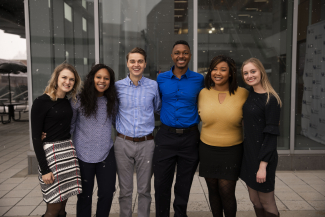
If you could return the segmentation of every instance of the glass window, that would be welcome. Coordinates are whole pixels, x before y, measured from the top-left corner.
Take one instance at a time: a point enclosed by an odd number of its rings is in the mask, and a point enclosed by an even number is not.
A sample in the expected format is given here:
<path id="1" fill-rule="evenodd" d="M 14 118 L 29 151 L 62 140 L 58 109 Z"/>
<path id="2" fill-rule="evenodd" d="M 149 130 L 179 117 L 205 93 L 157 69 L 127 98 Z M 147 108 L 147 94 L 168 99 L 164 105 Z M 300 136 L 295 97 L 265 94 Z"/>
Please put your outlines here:
<path id="1" fill-rule="evenodd" d="M 216 56 L 221 54 L 229 56 L 234 59 L 237 64 L 237 75 L 239 86 L 247 87 L 242 80 L 240 70 L 243 61 L 252 57 L 260 59 L 264 66 L 274 89 L 278 92 L 283 102 L 280 125 L 280 137 L 278 137 L 278 149 L 289 149 L 290 115 L 291 60 L 292 46 L 292 23 L 293 1 L 275 1 L 253 0 L 243 1 L 229 0 L 225 1 L 207 0 L 200 0 L 198 11 L 198 73 L 207 74 L 208 67 L 211 59 Z"/>
<path id="2" fill-rule="evenodd" d="M 87 4 L 86 0 L 82 0 L 82 6 L 86 9 L 87 8 Z"/>
<path id="3" fill-rule="evenodd" d="M 100 26 L 100 61 L 110 66 L 115 71 L 118 80 L 126 77 L 128 73 L 126 65 L 126 56 L 129 51 L 137 46 L 143 48 L 147 53 L 147 66 L 144 72 L 144 76 L 155 80 L 160 72 L 168 71 L 173 64 L 171 57 L 172 46 L 176 40 L 186 40 L 193 49 L 193 1 L 175 1 L 172 5 L 170 0 L 139 0 L 131 1 L 123 0 L 119 1 L 111 0 L 99 0 Z M 192 61 L 189 66 L 192 70 Z"/>
<path id="4" fill-rule="evenodd" d="M 296 83 L 296 109 L 295 132 L 295 150 L 325 150 L 325 62 L 325 2 L 320 0 L 300 0 L 298 8 L 298 25 L 297 48 L 297 60 Z"/>
<path id="5" fill-rule="evenodd" d="M 84 31 L 86 32 L 87 30 L 87 20 L 84 18 L 82 18 L 83 30 Z"/>
<path id="6" fill-rule="evenodd" d="M 71 22 L 72 22 L 72 12 L 71 8 L 68 4 L 64 3 L 64 11 L 65 19 L 66 19 Z"/>
<path id="7" fill-rule="evenodd" d="M 93 0 L 81 1 L 83 0 L 56 0 L 54 1 L 29 1 L 30 38 L 31 52 L 31 62 L 33 93 L 33 99 L 42 94 L 55 67 L 65 61 L 75 66 L 79 74 L 83 79 L 88 72 L 95 61 L 94 34 L 94 5 Z"/>

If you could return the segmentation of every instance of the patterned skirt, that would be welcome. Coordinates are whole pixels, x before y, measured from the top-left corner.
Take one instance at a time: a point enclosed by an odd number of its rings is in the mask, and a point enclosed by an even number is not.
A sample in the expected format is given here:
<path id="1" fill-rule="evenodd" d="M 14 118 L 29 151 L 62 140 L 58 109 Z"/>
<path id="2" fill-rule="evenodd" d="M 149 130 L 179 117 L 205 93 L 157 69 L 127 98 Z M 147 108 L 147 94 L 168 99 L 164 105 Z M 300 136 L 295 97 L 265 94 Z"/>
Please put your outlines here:
<path id="1" fill-rule="evenodd" d="M 65 200 L 74 195 L 80 194 L 82 191 L 81 178 L 79 165 L 76 154 L 74 146 L 71 140 L 66 140 L 62 141 L 54 142 L 49 142 L 43 143 L 43 149 L 44 149 L 48 165 L 52 172 L 54 176 L 54 182 L 51 184 L 45 184 L 42 179 L 42 175 L 39 167 L 39 180 L 41 188 L 43 195 L 43 200 L 47 203 L 57 203 Z"/>

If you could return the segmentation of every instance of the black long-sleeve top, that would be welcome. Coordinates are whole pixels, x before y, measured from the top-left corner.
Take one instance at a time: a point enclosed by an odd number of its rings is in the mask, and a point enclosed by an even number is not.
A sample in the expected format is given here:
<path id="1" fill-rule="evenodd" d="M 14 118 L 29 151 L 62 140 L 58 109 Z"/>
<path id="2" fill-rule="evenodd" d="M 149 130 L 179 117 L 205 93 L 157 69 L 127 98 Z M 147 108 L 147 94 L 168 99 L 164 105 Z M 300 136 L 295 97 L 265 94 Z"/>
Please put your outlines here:
<path id="1" fill-rule="evenodd" d="M 249 95 L 243 107 L 244 133 L 244 149 L 243 160 L 240 177 L 245 181 L 247 185 L 255 190 L 263 192 L 269 192 L 274 190 L 275 176 L 275 172 L 278 158 L 277 151 L 277 137 L 279 133 L 280 107 L 275 97 L 271 95 L 268 103 L 266 103 L 267 99 L 267 94 L 261 94 L 254 92 L 253 88 L 251 88 Z M 261 184 L 256 182 L 256 175 L 261 161 L 268 162 L 267 169 L 266 182 Z"/>
<path id="2" fill-rule="evenodd" d="M 70 126 L 73 113 L 71 107 L 69 100 L 67 98 L 57 99 L 57 101 L 52 101 L 50 97 L 46 93 L 34 100 L 33 105 L 31 111 L 31 119 L 32 139 L 35 153 L 38 160 L 42 175 L 52 172 L 51 171 L 48 166 L 45 153 L 43 147 L 43 142 L 54 142 L 63 140 L 70 139 Z M 47 133 L 46 137 L 42 142 L 41 138 L 42 132 Z"/>

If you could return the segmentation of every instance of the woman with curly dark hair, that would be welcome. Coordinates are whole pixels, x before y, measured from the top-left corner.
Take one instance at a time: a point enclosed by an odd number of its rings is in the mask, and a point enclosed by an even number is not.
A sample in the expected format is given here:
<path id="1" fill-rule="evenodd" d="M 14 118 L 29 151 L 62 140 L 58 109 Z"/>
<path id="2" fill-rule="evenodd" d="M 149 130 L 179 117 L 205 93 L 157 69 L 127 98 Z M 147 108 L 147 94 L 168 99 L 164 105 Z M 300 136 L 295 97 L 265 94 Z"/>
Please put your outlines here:
<path id="1" fill-rule="evenodd" d="M 198 111 L 202 121 L 202 126 L 199 149 L 200 162 L 199 175 L 205 178 L 209 193 L 209 200 L 213 216 L 216 217 L 222 217 L 224 212 L 226 217 L 236 217 L 237 205 L 235 194 L 236 185 L 239 175 L 243 152 L 243 144 L 242 121 L 243 115 L 242 108 L 248 96 L 248 91 L 238 86 L 236 78 L 236 65 L 233 59 L 223 55 L 213 57 L 209 69 L 205 79 L 205 88 L 200 91 L 198 102 Z"/>
<path id="2" fill-rule="evenodd" d="M 71 134 L 73 134 L 73 141 L 76 147 L 77 156 L 79 161 L 83 190 L 82 194 L 78 195 L 77 208 L 77 217 L 85 216 L 90 217 L 92 205 L 92 196 L 94 184 L 94 177 L 96 176 L 98 187 L 98 196 L 96 216 L 108 216 L 110 211 L 113 195 L 115 191 L 116 171 L 116 166 L 113 143 L 111 136 L 111 128 L 117 112 L 118 107 L 118 103 L 115 85 L 115 78 L 114 71 L 109 67 L 103 64 L 94 65 L 86 78 L 83 89 L 77 99 L 77 103 L 71 102 L 73 116 L 71 126 Z"/>

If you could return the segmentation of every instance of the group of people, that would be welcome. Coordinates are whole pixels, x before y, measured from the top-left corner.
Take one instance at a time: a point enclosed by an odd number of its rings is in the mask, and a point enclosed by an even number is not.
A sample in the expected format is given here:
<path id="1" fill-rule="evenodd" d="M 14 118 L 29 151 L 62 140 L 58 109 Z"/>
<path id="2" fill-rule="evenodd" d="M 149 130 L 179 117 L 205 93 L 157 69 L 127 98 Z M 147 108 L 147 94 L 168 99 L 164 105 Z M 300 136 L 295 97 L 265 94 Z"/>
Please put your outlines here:
<path id="1" fill-rule="evenodd" d="M 128 77 L 115 82 L 115 73 L 111 68 L 103 64 L 95 64 L 86 77 L 82 88 L 81 80 L 75 68 L 69 64 L 64 63 L 56 67 L 43 95 L 35 99 L 31 112 L 32 137 L 34 148 L 39 164 L 39 179 L 44 201 L 48 204 L 44 217 L 55 216 L 64 217 L 67 200 L 70 196 L 77 195 L 77 216 L 91 216 L 94 182 L 95 176 L 98 188 L 96 217 L 109 216 L 118 173 L 120 217 L 132 217 L 133 176 L 136 172 L 138 200 L 138 216 L 150 217 L 151 191 L 151 178 L 154 174 L 156 217 L 166 217 L 170 215 L 171 189 L 175 177 L 173 209 L 176 217 L 187 216 L 187 207 L 193 178 L 199 163 L 199 176 L 204 177 L 208 186 L 210 207 L 214 217 L 224 216 L 231 217 L 236 216 L 237 208 L 235 193 L 236 184 L 239 177 L 245 181 L 257 217 L 265 217 L 280 216 L 274 199 L 275 172 L 277 164 L 277 135 L 279 135 L 279 124 L 281 100 L 272 87 L 262 64 L 257 58 L 251 58 L 244 62 L 241 68 L 242 79 L 251 87 L 249 91 L 238 86 L 236 77 L 237 71 L 234 60 L 224 55 L 214 57 L 211 62 L 205 79 L 201 74 L 191 71 L 188 67 L 191 57 L 190 45 L 181 39 L 173 45 L 171 57 L 175 65 L 168 71 L 160 74 L 156 81 L 144 77 L 143 73 L 147 63 L 147 55 L 143 49 L 136 47 L 127 54 L 126 59 L 129 72 Z M 161 126 L 155 137 L 152 134 L 155 127 L 155 113 L 160 114 Z M 112 125 L 117 131 L 116 141 L 112 141 Z M 197 127 L 202 120 L 201 133 Z"/>

